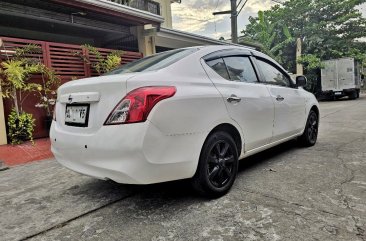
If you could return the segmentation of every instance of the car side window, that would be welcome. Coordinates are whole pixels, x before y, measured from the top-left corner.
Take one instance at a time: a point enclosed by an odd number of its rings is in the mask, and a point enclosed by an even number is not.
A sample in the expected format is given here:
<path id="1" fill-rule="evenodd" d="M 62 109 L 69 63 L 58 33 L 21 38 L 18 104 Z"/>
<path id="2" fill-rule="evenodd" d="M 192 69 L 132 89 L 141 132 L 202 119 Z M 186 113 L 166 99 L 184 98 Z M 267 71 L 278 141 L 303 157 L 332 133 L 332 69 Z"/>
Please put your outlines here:
<path id="1" fill-rule="evenodd" d="M 258 81 L 257 77 L 249 57 L 239 56 L 235 56 L 233 57 L 226 57 L 225 56 L 224 61 L 227 67 L 229 74 L 231 80 L 234 81 L 242 82 L 253 83 Z"/>
<path id="2" fill-rule="evenodd" d="M 226 68 L 226 66 L 222 58 L 217 58 L 219 59 L 209 60 L 211 61 L 206 61 L 207 65 L 208 65 L 218 74 L 222 77 L 228 80 L 230 80 L 230 78 Z"/>
<path id="3" fill-rule="evenodd" d="M 266 82 L 270 84 L 278 85 L 282 86 L 291 87 L 291 80 L 281 71 L 276 67 L 269 63 L 257 58 L 257 64 L 261 70 L 264 76 Z"/>

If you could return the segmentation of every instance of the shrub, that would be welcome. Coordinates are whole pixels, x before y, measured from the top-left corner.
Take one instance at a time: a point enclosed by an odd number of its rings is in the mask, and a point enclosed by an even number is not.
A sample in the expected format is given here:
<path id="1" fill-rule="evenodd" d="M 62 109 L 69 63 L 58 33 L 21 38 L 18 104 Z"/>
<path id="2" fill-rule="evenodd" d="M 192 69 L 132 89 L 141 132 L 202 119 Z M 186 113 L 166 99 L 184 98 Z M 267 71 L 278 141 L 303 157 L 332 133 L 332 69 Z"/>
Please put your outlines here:
<path id="1" fill-rule="evenodd" d="M 98 51 L 98 49 L 90 45 L 85 44 L 81 46 L 82 48 L 87 50 L 89 54 L 86 54 L 82 52 L 78 51 L 74 52 L 74 56 L 79 56 L 86 64 L 90 64 L 91 67 L 100 75 L 102 74 L 110 71 L 121 65 L 122 56 L 124 52 L 120 50 L 115 50 L 110 53 L 106 56 L 104 57 L 101 52 Z M 92 62 L 91 57 L 92 55 L 94 59 Z"/>
<path id="2" fill-rule="evenodd" d="M 11 144 L 20 144 L 24 142 L 26 140 L 30 140 L 33 142 L 34 121 L 33 115 L 25 112 L 21 112 L 18 114 L 14 108 L 9 115 L 8 121 L 9 133 L 10 134 L 8 134 L 11 141 Z"/>

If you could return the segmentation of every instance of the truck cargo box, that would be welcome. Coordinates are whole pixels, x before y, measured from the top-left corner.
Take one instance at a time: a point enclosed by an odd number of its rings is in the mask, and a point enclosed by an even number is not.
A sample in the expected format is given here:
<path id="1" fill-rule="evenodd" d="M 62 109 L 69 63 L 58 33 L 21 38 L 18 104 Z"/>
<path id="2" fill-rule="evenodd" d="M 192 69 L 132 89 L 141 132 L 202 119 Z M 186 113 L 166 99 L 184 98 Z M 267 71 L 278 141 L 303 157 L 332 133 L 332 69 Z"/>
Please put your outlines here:
<path id="1" fill-rule="evenodd" d="M 361 64 L 353 58 L 342 58 L 338 59 L 323 61 L 323 67 L 321 71 L 321 88 L 323 95 L 335 99 L 347 96 L 351 99 L 355 99 L 359 97 L 359 95 L 361 84 Z"/>

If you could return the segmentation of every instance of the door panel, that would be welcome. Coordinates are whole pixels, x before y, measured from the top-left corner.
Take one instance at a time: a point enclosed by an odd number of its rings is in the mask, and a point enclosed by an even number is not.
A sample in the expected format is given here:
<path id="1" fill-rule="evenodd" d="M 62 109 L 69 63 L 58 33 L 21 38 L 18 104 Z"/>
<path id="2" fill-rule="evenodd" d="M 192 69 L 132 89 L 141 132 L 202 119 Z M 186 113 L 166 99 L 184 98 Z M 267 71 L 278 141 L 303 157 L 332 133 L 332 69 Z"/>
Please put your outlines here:
<path id="1" fill-rule="evenodd" d="M 338 81 L 338 89 L 341 90 L 355 88 L 355 77 L 354 60 L 350 58 L 343 58 L 338 60 L 337 61 Z"/>
<path id="2" fill-rule="evenodd" d="M 301 91 L 294 87 L 292 81 L 289 76 L 282 71 L 277 65 L 267 60 L 257 58 L 256 64 L 260 70 L 261 77 L 267 84 L 268 89 L 274 104 L 274 118 L 273 137 L 271 143 L 299 133 L 304 128 L 306 119 L 305 114 L 305 98 L 301 95 Z"/>
<path id="3" fill-rule="evenodd" d="M 325 63 L 324 69 L 321 70 L 321 80 L 322 90 L 336 90 L 338 89 L 337 84 L 338 86 L 338 74 L 336 68 L 336 61 L 332 60 L 324 62 L 324 65 Z"/>
<path id="4" fill-rule="evenodd" d="M 238 81 L 231 81 L 224 78 L 229 75 L 219 66 L 225 66 L 224 62 L 222 61 L 211 62 L 212 66 L 210 69 L 203 60 L 202 63 L 209 77 L 221 94 L 226 105 L 230 117 L 240 125 L 244 134 L 245 146 L 245 151 L 249 151 L 256 148 L 263 146 L 269 143 L 272 137 L 273 122 L 274 114 L 274 105 L 271 97 L 265 85 L 257 83 L 251 83 L 252 75 L 248 73 L 244 75 L 240 73 L 235 74 Z M 235 70 L 229 68 L 230 75 L 232 75 Z M 242 81 L 250 81 L 248 82 L 240 82 Z"/>
<path id="5" fill-rule="evenodd" d="M 274 102 L 275 110 L 275 117 L 274 122 L 273 137 L 272 142 L 280 140 L 285 138 L 299 133 L 304 128 L 306 119 L 305 114 L 305 98 L 301 96 L 301 92 L 297 89 L 279 86 L 267 85 L 269 91 Z"/>

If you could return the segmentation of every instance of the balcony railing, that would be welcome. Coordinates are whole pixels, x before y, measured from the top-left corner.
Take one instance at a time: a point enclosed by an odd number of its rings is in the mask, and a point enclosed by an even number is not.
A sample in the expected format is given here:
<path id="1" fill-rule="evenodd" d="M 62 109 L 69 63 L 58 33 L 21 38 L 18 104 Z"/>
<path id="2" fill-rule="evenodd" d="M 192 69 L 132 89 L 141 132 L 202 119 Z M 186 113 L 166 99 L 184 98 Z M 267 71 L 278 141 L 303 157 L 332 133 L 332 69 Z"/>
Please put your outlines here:
<path id="1" fill-rule="evenodd" d="M 141 10 L 150 12 L 151 13 L 158 15 L 160 15 L 160 4 L 157 2 L 150 0 L 107 0 L 113 2 L 123 5 L 124 5 Z"/>

